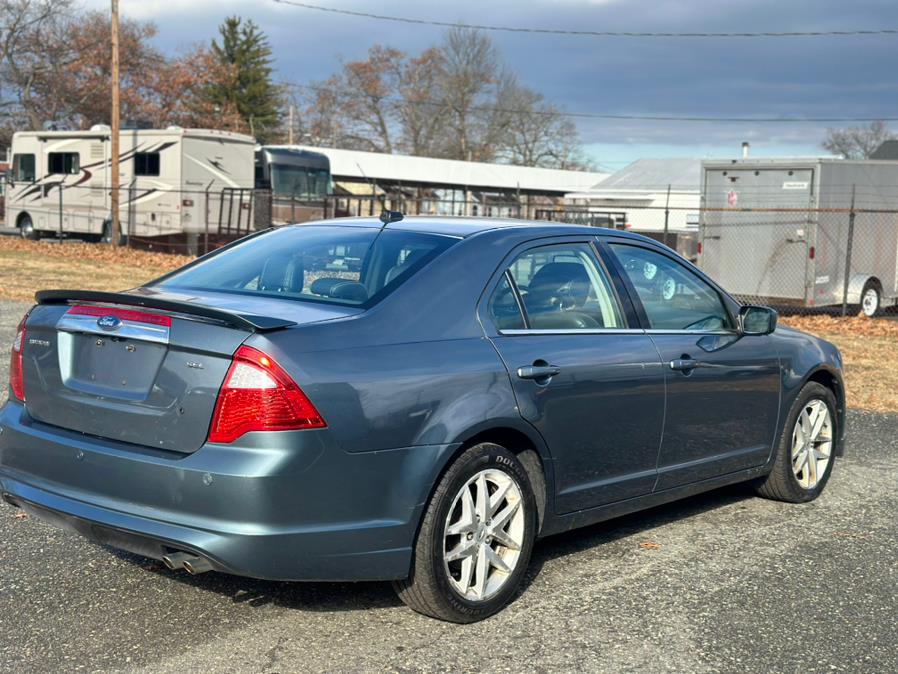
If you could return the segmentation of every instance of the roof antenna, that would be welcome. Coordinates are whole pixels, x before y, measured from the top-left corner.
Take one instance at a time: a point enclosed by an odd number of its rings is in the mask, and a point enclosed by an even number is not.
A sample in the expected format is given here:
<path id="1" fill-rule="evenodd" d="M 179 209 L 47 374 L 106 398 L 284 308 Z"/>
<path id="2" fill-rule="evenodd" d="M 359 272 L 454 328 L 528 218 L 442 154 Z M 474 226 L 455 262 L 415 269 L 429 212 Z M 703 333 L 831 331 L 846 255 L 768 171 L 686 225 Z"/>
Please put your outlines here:
<path id="1" fill-rule="evenodd" d="M 384 209 L 381 214 L 379 218 L 385 228 L 390 223 L 398 222 L 403 220 L 404 216 L 401 212 Z"/>

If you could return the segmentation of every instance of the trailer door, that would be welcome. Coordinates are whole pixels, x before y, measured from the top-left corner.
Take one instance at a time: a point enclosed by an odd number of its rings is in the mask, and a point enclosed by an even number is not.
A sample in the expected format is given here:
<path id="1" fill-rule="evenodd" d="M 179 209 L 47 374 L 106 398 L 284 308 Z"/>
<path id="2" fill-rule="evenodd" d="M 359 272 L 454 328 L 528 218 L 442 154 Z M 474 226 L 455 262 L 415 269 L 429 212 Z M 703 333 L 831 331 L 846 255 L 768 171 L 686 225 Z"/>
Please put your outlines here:
<path id="1" fill-rule="evenodd" d="M 702 243 L 701 268 L 730 292 L 743 298 L 767 298 L 805 301 L 809 295 L 809 252 L 811 228 L 814 224 L 810 209 L 814 198 L 814 170 L 783 167 L 721 168 L 706 168 L 704 190 L 705 200 L 702 225 Z"/>

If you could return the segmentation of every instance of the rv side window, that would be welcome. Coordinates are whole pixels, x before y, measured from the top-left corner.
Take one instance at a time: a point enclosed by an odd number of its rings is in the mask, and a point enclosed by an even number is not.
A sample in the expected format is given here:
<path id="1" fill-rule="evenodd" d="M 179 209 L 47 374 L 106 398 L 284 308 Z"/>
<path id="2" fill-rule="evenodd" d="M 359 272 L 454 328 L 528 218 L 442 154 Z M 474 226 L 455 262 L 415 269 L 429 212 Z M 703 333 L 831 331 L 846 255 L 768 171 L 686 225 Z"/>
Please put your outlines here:
<path id="1" fill-rule="evenodd" d="M 80 161 L 78 153 L 54 153 L 50 152 L 48 156 L 48 173 L 53 174 L 77 174 L 80 170 Z"/>
<path id="2" fill-rule="evenodd" d="M 34 182 L 36 178 L 35 175 L 35 154 L 16 154 L 13 158 L 13 180 L 17 182 Z"/>
<path id="3" fill-rule="evenodd" d="M 134 176 L 160 176 L 160 155 L 158 152 L 144 153 L 138 153 L 134 154 Z"/>

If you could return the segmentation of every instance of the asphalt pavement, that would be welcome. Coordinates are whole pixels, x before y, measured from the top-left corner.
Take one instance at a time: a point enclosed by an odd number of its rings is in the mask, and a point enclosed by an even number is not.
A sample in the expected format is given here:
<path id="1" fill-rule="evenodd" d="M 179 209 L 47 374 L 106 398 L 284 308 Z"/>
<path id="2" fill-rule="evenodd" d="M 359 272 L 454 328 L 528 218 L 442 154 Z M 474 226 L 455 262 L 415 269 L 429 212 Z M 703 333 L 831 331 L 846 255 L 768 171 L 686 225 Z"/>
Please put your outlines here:
<path id="1" fill-rule="evenodd" d="M 848 454 L 838 462 L 824 496 L 808 505 L 788 505 L 756 498 L 743 488 L 729 488 L 539 542 L 524 591 L 511 606 L 493 619 L 463 627 L 426 619 L 403 607 L 387 584 L 292 584 L 256 581 L 212 573 L 196 577 L 167 571 L 159 563 L 94 545 L 0 505 L 0 672 L 298 672 L 302 671 L 755 672 L 898 672 L 898 415 L 850 412 Z M 5 382 L 13 329 L 27 305 L 0 302 L 0 382 Z"/>

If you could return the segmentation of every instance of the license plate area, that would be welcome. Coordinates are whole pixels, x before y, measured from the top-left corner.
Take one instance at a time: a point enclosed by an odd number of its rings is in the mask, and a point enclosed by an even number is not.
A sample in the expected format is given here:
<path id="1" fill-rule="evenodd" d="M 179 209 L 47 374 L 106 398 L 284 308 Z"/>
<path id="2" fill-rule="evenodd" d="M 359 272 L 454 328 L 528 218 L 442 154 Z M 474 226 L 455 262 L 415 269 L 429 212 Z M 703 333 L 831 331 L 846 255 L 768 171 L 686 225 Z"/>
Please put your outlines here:
<path id="1" fill-rule="evenodd" d="M 134 400 L 143 400 L 148 396 L 154 384 L 168 348 L 164 345 L 112 337 L 87 334 L 76 334 L 61 332 L 59 336 L 59 348 L 60 370 L 65 387 L 97 395 Z"/>
<path id="2" fill-rule="evenodd" d="M 168 316 L 146 313 L 134 310 L 95 306 L 73 306 L 57 323 L 59 366 L 62 382 L 67 388 L 98 396 L 134 401 L 145 400 L 152 390 L 167 352 L 171 320 Z"/>

